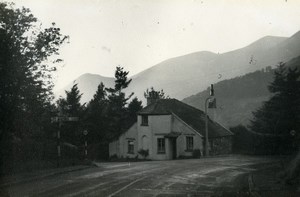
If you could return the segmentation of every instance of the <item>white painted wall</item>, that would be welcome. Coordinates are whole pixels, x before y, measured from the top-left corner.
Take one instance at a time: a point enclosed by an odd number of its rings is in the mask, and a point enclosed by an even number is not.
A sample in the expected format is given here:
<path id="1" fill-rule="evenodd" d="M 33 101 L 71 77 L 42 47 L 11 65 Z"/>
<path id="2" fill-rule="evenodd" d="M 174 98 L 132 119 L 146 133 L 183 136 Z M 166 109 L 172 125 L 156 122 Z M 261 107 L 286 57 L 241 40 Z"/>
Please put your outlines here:
<path id="1" fill-rule="evenodd" d="M 109 155 L 111 156 L 115 154 L 119 157 L 123 157 L 124 158 L 129 157 L 127 158 L 132 158 L 136 157 L 138 150 L 138 142 L 137 127 L 137 123 L 135 123 L 132 127 L 119 137 L 119 139 L 109 144 Z M 134 154 L 129 154 L 128 151 L 128 142 L 129 140 L 133 140 L 134 142 Z"/>
<path id="2" fill-rule="evenodd" d="M 149 115 L 148 118 L 148 126 L 145 126 L 141 125 L 142 119 L 141 115 L 139 115 L 138 118 L 137 122 L 138 138 L 139 139 L 138 144 L 138 149 L 142 149 L 144 146 L 143 139 L 146 138 L 149 146 L 149 154 L 148 158 L 150 159 L 157 160 L 161 160 L 168 159 L 169 157 L 169 151 L 166 151 L 166 154 L 157 154 L 157 138 L 159 137 L 156 135 L 170 133 L 171 131 L 171 115 Z M 166 150 L 168 150 L 169 145 L 166 138 Z"/>
<path id="3" fill-rule="evenodd" d="M 189 136 L 193 137 L 194 149 L 198 149 L 203 152 L 203 137 L 191 127 L 188 125 L 178 117 L 174 115 L 173 114 L 172 125 L 172 131 L 181 133 L 181 134 L 177 139 L 177 157 L 182 156 L 192 156 L 192 152 L 186 151 L 186 137 Z"/>
<path id="4" fill-rule="evenodd" d="M 157 148 L 158 147 L 157 140 L 159 138 L 164 138 L 164 135 L 171 132 L 178 132 L 182 134 L 176 139 L 177 152 L 176 156 L 192 156 L 192 151 L 186 151 L 186 136 L 192 136 L 194 144 L 194 149 L 198 149 L 203 152 L 203 140 L 202 136 L 178 117 L 175 115 L 148 115 L 148 126 L 141 125 L 141 116 L 139 115 L 136 123 L 125 133 L 119 137 L 119 139 L 109 144 L 109 152 L 110 156 L 115 154 L 119 157 L 124 157 L 133 158 L 137 156 L 140 149 L 149 150 L 149 154 L 148 158 L 154 160 L 165 160 L 172 159 L 172 144 L 171 139 L 165 137 L 165 146 L 166 150 L 165 154 L 158 153 Z M 128 154 L 128 139 L 134 139 L 134 154 Z M 140 154 L 138 158 L 141 158 Z"/>

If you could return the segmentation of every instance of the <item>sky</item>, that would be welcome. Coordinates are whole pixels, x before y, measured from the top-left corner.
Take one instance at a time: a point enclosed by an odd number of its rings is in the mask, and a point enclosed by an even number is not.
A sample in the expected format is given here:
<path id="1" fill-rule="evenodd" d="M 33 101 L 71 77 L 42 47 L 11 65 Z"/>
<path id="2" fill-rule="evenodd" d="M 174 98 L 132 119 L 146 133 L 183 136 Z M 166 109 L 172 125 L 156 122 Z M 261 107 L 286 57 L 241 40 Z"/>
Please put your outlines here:
<path id="1" fill-rule="evenodd" d="M 61 47 L 61 57 L 64 61 L 64 66 L 58 68 L 55 80 L 55 90 L 59 90 L 84 73 L 90 73 L 113 77 L 116 66 L 122 66 L 125 70 L 129 71 L 131 76 L 167 59 L 199 51 L 209 51 L 217 53 L 223 53 L 243 47 L 267 35 L 289 37 L 300 30 L 300 0 L 170 0 L 14 0 L 17 6 L 24 6 L 31 9 L 32 13 L 37 17 L 44 27 L 49 27 L 53 21 L 61 30 L 63 34 L 70 36 L 69 43 Z"/>

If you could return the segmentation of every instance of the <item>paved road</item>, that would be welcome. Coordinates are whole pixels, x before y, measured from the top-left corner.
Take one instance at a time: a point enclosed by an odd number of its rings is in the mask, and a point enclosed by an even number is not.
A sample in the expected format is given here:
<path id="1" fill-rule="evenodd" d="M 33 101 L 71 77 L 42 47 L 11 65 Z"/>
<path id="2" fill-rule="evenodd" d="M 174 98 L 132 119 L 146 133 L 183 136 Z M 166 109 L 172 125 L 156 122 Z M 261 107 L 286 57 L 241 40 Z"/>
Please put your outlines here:
<path id="1" fill-rule="evenodd" d="M 68 196 L 72 197 L 79 196 L 222 196 L 226 195 L 230 196 L 251 195 L 250 191 L 254 184 L 250 175 L 260 169 L 276 164 L 278 160 L 269 158 L 238 156 L 230 156 L 226 157 L 220 157 L 204 159 L 161 161 L 138 162 L 130 163 L 102 163 L 97 167 L 46 177 L 40 180 L 25 182 L 8 187 L 2 189 L 2 193 L 11 196 Z"/>

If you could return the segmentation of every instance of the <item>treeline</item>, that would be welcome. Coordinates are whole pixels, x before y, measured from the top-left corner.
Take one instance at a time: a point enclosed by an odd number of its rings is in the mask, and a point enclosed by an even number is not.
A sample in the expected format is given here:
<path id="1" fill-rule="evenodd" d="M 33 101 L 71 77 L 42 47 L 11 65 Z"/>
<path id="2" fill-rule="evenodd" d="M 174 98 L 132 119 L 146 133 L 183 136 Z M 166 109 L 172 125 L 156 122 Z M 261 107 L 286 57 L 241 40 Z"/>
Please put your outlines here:
<path id="1" fill-rule="evenodd" d="M 48 150 L 52 143 L 52 132 L 55 126 L 49 122 L 56 108 L 51 102 L 53 99 L 52 87 L 53 89 L 52 74 L 56 69 L 56 66 L 62 61 L 59 57 L 59 47 L 68 40 L 68 36 L 62 35 L 59 28 L 54 23 L 48 28 L 43 29 L 40 23 L 32 14 L 29 9 L 25 8 L 16 9 L 14 4 L 0 2 L 0 167 L 1 173 L 6 173 L 14 171 L 15 169 L 26 168 L 25 161 L 33 163 L 37 159 L 45 158 L 49 155 Z"/>
<path id="2" fill-rule="evenodd" d="M 34 17 L 28 8 L 16 8 L 14 4 L 0 2 L 0 174 L 22 171 L 37 170 L 41 168 L 53 167 L 57 166 L 58 156 L 57 144 L 61 145 L 61 154 L 60 165 L 70 165 L 83 160 L 84 138 L 83 131 L 88 130 L 89 159 L 104 159 L 108 156 L 107 142 L 116 137 L 126 129 L 136 120 L 135 112 L 141 108 L 141 102 L 135 98 L 128 103 L 132 95 L 126 96 L 123 91 L 132 81 L 127 79 L 128 72 L 124 71 L 122 67 L 117 67 L 115 75 L 115 88 L 105 88 L 103 84 L 99 84 L 98 89 L 91 102 L 81 105 L 80 100 L 81 96 L 76 83 L 66 94 L 66 98 L 60 98 L 55 104 L 53 93 L 53 74 L 62 61 L 59 57 L 60 46 L 69 42 L 69 37 L 61 34 L 61 30 L 54 23 L 48 28 L 43 29 L 41 23 Z M 64 117 L 78 117 L 78 121 L 50 122 L 57 116 Z M 60 129 L 60 136 L 57 135 Z"/>
<path id="3" fill-rule="evenodd" d="M 58 115 L 65 117 L 75 117 L 80 119 L 74 122 L 64 121 L 60 129 L 61 131 L 61 141 L 68 143 L 73 149 L 72 153 L 79 154 L 75 157 L 83 157 L 84 136 L 83 131 L 87 131 L 88 133 L 86 137 L 88 144 L 88 158 L 93 160 L 98 159 L 108 159 L 108 144 L 111 140 L 115 139 L 122 133 L 135 123 L 137 118 L 136 113 L 142 109 L 142 102 L 135 98 L 131 99 L 132 95 L 126 96 L 123 90 L 128 87 L 131 81 L 127 79 L 128 72 L 121 67 L 117 67 L 115 73 L 115 84 L 114 88 L 105 88 L 104 84 L 100 83 L 93 98 L 89 103 L 81 104 L 80 99 L 82 94 L 80 93 L 76 82 L 73 86 L 70 91 L 66 91 L 66 98 L 60 98 L 57 102 Z M 63 157 L 74 157 L 75 154 L 67 154 Z"/>
<path id="4" fill-rule="evenodd" d="M 262 107 L 253 112 L 253 119 L 248 127 L 238 126 L 230 129 L 235 133 L 233 147 L 234 151 L 239 153 L 262 154 L 290 154 L 299 151 L 300 135 L 300 72 L 298 69 L 299 65 L 292 68 L 287 68 L 282 62 L 275 71 L 274 74 L 274 80 L 269 84 L 268 88 L 272 96 L 268 101 L 264 102 Z"/>

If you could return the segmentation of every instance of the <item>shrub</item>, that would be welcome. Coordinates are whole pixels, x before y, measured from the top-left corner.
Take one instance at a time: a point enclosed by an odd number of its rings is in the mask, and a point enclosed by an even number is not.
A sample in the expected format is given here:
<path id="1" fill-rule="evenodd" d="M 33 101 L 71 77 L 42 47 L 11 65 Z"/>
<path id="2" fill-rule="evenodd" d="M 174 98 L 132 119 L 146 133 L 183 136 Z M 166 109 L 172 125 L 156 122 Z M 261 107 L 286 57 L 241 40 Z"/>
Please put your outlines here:
<path id="1" fill-rule="evenodd" d="M 109 158 L 110 161 L 115 161 L 119 158 L 118 157 L 115 153 L 113 156 L 112 154 Z"/>
<path id="2" fill-rule="evenodd" d="M 142 156 L 143 156 L 144 160 L 149 154 L 149 150 L 147 149 L 148 150 L 141 149 L 137 152 Z"/>
<path id="3" fill-rule="evenodd" d="M 200 149 L 194 149 L 193 152 L 192 156 L 193 154 L 193 158 L 200 158 L 201 154 Z"/>

